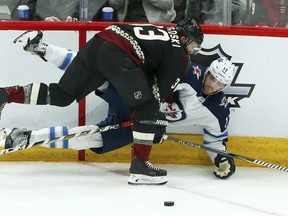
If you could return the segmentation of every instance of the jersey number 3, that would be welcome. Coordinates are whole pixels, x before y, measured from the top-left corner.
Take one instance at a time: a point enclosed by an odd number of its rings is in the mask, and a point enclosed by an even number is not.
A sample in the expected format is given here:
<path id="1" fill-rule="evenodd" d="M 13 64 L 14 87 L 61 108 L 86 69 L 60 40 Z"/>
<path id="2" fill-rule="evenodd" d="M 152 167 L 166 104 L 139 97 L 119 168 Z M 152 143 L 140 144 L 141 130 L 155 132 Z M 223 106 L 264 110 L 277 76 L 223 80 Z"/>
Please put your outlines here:
<path id="1" fill-rule="evenodd" d="M 151 25 L 152 28 L 147 30 L 147 27 L 145 30 L 141 27 L 137 26 L 139 27 L 134 27 L 134 30 L 133 28 L 136 37 L 143 40 L 157 40 L 168 41 L 170 38 L 168 34 L 165 30 L 158 28 L 152 27 Z"/>

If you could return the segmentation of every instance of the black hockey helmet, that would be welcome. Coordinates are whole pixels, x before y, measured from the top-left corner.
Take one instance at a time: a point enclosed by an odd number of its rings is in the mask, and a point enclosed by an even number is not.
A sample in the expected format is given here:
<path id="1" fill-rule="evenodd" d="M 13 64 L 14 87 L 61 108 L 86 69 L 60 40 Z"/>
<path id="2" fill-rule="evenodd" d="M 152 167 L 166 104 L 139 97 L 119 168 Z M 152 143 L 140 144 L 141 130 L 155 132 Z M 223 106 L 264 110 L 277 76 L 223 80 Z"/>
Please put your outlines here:
<path id="1" fill-rule="evenodd" d="M 202 30 L 200 26 L 194 19 L 190 18 L 186 18 L 184 19 L 183 19 L 177 23 L 175 28 L 178 33 L 179 37 L 184 36 L 186 37 L 185 45 L 188 45 L 193 41 L 199 45 L 201 45 L 203 41 L 204 37 Z"/>

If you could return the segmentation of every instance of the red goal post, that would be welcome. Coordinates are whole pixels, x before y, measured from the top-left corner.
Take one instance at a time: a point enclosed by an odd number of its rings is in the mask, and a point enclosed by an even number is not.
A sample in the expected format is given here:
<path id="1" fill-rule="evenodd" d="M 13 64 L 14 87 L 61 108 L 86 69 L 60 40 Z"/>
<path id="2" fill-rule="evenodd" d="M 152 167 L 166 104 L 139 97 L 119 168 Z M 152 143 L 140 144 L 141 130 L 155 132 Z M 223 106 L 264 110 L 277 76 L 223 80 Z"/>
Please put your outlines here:
<path id="1" fill-rule="evenodd" d="M 11 30 L 23 30 L 23 31 L 32 29 L 36 30 L 71 31 L 79 31 L 79 49 L 85 45 L 86 41 L 86 31 L 100 31 L 104 29 L 108 26 L 114 23 L 110 22 L 66 22 L 62 21 L 58 22 L 32 21 L 0 21 L 0 31 Z M 237 35 L 242 36 L 246 35 L 253 36 L 281 37 L 288 37 L 288 29 L 286 28 L 255 27 L 245 26 L 226 26 L 206 25 L 202 25 L 202 27 L 204 34 L 227 35 Z M 80 126 L 86 124 L 86 115 L 85 111 L 86 107 L 86 103 L 85 98 L 80 101 L 78 108 L 78 122 Z M 85 160 L 85 151 L 79 151 L 78 156 L 78 160 L 82 161 Z M 156 23 L 156 25 L 167 26 L 172 26 L 176 24 L 170 24 Z"/>

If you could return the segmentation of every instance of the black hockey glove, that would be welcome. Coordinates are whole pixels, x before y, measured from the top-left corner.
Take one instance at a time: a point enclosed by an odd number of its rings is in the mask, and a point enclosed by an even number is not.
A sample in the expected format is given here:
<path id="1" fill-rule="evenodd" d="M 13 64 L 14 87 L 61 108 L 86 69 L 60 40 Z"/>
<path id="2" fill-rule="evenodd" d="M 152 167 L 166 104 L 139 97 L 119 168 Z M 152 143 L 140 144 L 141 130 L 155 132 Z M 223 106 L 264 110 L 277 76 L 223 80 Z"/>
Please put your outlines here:
<path id="1" fill-rule="evenodd" d="M 155 127 L 155 133 L 153 143 L 155 144 L 164 142 L 163 141 L 163 139 L 162 139 L 166 132 L 166 128 L 168 124 L 168 121 L 164 120 L 156 120 Z"/>
<path id="2" fill-rule="evenodd" d="M 235 166 L 234 159 L 223 156 L 219 154 L 218 153 L 216 157 L 214 160 L 215 164 L 217 168 L 216 169 L 213 173 L 217 178 L 225 179 L 232 175 L 235 171 L 236 167 Z"/>

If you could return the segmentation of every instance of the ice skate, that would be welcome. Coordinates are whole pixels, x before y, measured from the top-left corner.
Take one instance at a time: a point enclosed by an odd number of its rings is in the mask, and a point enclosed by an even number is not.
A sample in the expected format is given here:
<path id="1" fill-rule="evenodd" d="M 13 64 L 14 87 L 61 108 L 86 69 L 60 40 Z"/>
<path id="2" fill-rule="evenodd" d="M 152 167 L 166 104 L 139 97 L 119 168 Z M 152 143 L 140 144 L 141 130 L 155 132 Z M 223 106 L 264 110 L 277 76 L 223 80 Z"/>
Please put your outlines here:
<path id="1" fill-rule="evenodd" d="M 42 43 L 43 32 L 41 31 L 32 30 L 28 30 L 15 39 L 13 42 L 14 43 L 22 47 L 23 47 L 24 50 L 32 54 L 37 55 L 45 61 L 47 61 L 44 57 L 46 50 L 47 45 L 44 43 Z"/>
<path id="2" fill-rule="evenodd" d="M 135 185 L 161 185 L 167 183 L 167 171 L 156 167 L 153 165 L 148 161 L 144 161 L 140 160 L 136 157 L 134 157 L 131 164 L 130 171 L 130 176 L 128 180 L 128 184 Z"/>
<path id="3" fill-rule="evenodd" d="M 31 135 L 31 131 L 24 129 L 14 128 L 11 132 L 6 138 L 4 147 L 5 149 L 10 148 L 15 148 L 15 147 L 24 145 L 29 144 L 30 137 Z"/>

